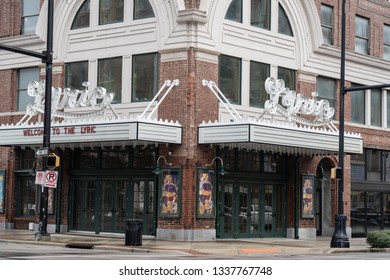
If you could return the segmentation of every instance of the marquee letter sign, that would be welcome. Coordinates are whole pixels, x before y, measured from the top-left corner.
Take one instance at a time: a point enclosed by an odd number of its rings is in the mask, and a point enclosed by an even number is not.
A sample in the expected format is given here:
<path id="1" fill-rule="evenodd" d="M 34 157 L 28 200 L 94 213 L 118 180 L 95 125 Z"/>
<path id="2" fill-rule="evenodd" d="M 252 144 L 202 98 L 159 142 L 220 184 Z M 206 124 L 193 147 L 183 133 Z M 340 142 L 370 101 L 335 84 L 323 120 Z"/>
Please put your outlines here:
<path id="1" fill-rule="evenodd" d="M 271 96 L 265 103 L 265 112 L 266 112 L 272 115 L 279 114 L 285 117 L 290 121 L 294 121 L 305 125 L 316 126 L 321 126 L 330 123 L 335 111 L 333 107 L 330 107 L 329 101 L 325 100 L 315 100 L 319 93 L 315 92 L 312 93 L 312 98 L 308 98 L 296 93 L 296 92 L 285 87 L 285 82 L 280 79 L 277 80 L 270 76 L 265 82 L 265 90 Z M 314 117 L 314 120 L 298 116 L 298 114 Z M 280 100 L 282 104 L 279 104 Z"/>
<path id="2" fill-rule="evenodd" d="M 85 118 L 89 118 L 95 115 L 102 113 L 103 110 L 109 107 L 114 113 L 117 117 L 117 115 L 111 105 L 111 103 L 114 97 L 114 93 L 107 93 L 105 88 L 101 87 L 96 87 L 94 90 L 90 91 L 88 82 L 84 82 L 82 85 L 86 88 L 83 90 L 72 90 L 66 87 L 62 92 L 62 89 L 57 87 L 52 87 L 51 116 L 61 118 L 76 118 L 80 119 Z M 18 125 L 28 122 L 31 118 L 39 113 L 44 113 L 45 81 L 41 80 L 40 82 L 34 81 L 30 82 L 27 89 L 28 96 L 34 97 L 34 102 L 28 104 L 26 110 L 26 115 L 19 121 Z M 82 107 L 88 107 L 89 112 L 85 113 L 70 113 L 64 112 L 64 109 L 69 108 L 79 108 Z"/>

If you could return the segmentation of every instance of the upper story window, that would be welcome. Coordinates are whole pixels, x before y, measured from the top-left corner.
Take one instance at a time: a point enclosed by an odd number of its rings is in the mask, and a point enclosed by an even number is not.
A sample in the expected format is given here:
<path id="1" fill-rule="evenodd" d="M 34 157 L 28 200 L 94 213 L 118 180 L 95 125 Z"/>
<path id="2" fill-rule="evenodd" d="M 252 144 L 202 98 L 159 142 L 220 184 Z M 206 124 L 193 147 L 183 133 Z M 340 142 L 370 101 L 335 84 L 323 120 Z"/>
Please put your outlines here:
<path id="1" fill-rule="evenodd" d="M 364 90 L 360 90 L 358 91 L 354 91 L 351 95 L 351 120 L 353 123 L 364 124 L 365 124 L 365 94 Z"/>
<path id="2" fill-rule="evenodd" d="M 31 102 L 33 102 L 33 97 L 32 97 L 27 94 L 27 90 L 28 84 L 32 81 L 39 81 L 39 68 L 37 67 L 32 67 L 34 68 L 29 68 L 19 69 L 18 72 L 17 99 L 18 97 L 17 111 L 26 111 L 27 105 Z"/>
<path id="3" fill-rule="evenodd" d="M 379 89 L 372 89 L 371 91 L 370 102 L 370 106 L 371 110 L 370 115 L 370 122 L 372 126 L 377 126 L 381 127 L 382 125 L 382 97 L 381 90 Z"/>
<path id="4" fill-rule="evenodd" d="M 21 19 L 21 34 L 30 34 L 35 33 L 35 30 L 37 23 L 40 11 L 40 1 L 38 0 L 22 0 Z"/>
<path id="5" fill-rule="evenodd" d="M 373 149 L 364 149 L 364 153 L 361 155 L 351 155 L 351 181 L 366 181 L 377 182 L 381 181 L 390 182 L 390 153 L 389 151 Z"/>
<path id="6" fill-rule="evenodd" d="M 124 0 L 100 0 L 99 15 L 99 24 L 101 25 L 114 23 L 123 22 L 124 18 Z"/>
<path id="7" fill-rule="evenodd" d="M 109 92 L 113 92 L 115 94 L 114 96 L 113 103 L 120 103 L 122 95 L 122 57 L 116 57 L 114 58 L 100 59 L 98 62 L 98 86 L 103 87 Z"/>
<path id="8" fill-rule="evenodd" d="M 241 60 L 240 58 L 224 55 L 220 55 L 219 60 L 219 86 L 220 90 L 224 93 L 225 97 L 233 104 L 241 104 Z"/>
<path id="9" fill-rule="evenodd" d="M 77 12 L 72 24 L 71 29 L 75 29 L 89 27 L 90 23 L 90 0 L 86 0 L 81 6 Z"/>
<path id="10" fill-rule="evenodd" d="M 258 62 L 251 61 L 250 64 L 250 106 L 264 108 L 265 101 L 268 100 L 268 94 L 265 90 L 265 81 L 270 75 L 270 65 Z"/>
<path id="11" fill-rule="evenodd" d="M 88 61 L 79 61 L 81 62 L 77 62 L 67 63 L 65 66 L 65 87 L 69 88 L 72 90 L 77 89 L 81 90 L 85 88 L 82 85 L 83 82 L 88 81 Z"/>
<path id="12" fill-rule="evenodd" d="M 293 34 L 291 26 L 286 13 L 282 6 L 279 3 L 279 8 L 278 27 L 278 33 L 290 36 L 293 36 Z"/>
<path id="13" fill-rule="evenodd" d="M 154 95 L 157 91 L 158 83 L 158 53 L 153 53 L 151 54 L 145 54 L 137 55 L 133 56 L 133 73 L 132 94 L 132 101 L 149 101 L 153 99 Z"/>
<path id="14" fill-rule="evenodd" d="M 336 80 L 327 77 L 323 77 L 319 76 L 317 79 L 317 86 L 316 90 L 318 94 L 318 99 L 320 100 L 324 99 L 328 101 L 331 107 L 335 108 L 336 110 L 336 101 L 335 103 L 336 98 L 336 94 L 337 88 L 336 90 L 337 85 Z"/>
<path id="15" fill-rule="evenodd" d="M 294 70 L 282 67 L 278 67 L 278 79 L 280 79 L 284 80 L 285 84 L 285 87 L 290 89 L 291 90 L 295 90 L 296 88 L 296 79 L 295 77 L 296 71 Z"/>
<path id="16" fill-rule="evenodd" d="M 355 51 L 359 53 L 366 54 L 370 53 L 369 52 L 369 20 L 366 18 L 358 16 L 356 16 L 355 23 Z"/>
<path id="17" fill-rule="evenodd" d="M 225 16 L 225 20 L 226 19 L 242 23 L 242 11 L 243 5 L 242 0 L 232 0 L 232 1 L 229 7 Z"/>
<path id="18" fill-rule="evenodd" d="M 270 17 L 271 13 L 270 10 L 271 6 L 270 4 L 270 0 L 251 0 L 251 25 L 265 29 L 270 30 Z"/>
<path id="19" fill-rule="evenodd" d="M 333 7 L 326 5 L 321 4 L 321 25 L 324 43 L 327 44 L 332 44 L 333 42 Z"/>
<path id="20" fill-rule="evenodd" d="M 387 60 L 390 60 L 390 25 L 384 25 L 384 53 L 383 58 Z"/>
<path id="21" fill-rule="evenodd" d="M 134 14 L 133 16 L 134 20 L 142 19 L 147 18 L 154 17 L 154 13 L 149 1 L 141 0 L 134 0 Z"/>

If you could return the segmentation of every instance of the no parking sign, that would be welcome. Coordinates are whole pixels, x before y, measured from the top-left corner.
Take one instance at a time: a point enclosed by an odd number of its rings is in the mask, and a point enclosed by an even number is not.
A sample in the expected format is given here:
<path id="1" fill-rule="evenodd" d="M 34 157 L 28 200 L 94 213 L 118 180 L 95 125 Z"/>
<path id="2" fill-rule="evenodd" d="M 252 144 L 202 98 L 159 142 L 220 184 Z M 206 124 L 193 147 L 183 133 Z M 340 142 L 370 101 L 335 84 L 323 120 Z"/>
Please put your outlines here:
<path id="1" fill-rule="evenodd" d="M 57 184 L 58 176 L 58 171 L 53 171 L 49 170 L 51 171 L 46 171 L 45 177 L 45 181 L 44 185 L 45 187 L 56 188 Z"/>

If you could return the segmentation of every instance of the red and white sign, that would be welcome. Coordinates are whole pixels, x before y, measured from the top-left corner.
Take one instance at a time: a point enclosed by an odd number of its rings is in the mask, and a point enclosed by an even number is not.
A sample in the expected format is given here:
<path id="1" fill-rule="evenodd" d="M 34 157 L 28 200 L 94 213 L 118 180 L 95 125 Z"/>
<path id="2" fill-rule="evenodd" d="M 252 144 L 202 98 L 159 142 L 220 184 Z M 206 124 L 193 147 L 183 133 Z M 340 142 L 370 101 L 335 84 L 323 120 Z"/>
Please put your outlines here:
<path id="1" fill-rule="evenodd" d="M 45 176 L 45 172 L 43 171 L 36 171 L 35 182 L 35 184 L 39 185 L 43 185 L 44 183 Z"/>
<path id="2" fill-rule="evenodd" d="M 46 171 L 45 175 L 45 179 L 44 186 L 47 187 L 56 188 L 57 184 L 58 176 L 58 171 Z"/>

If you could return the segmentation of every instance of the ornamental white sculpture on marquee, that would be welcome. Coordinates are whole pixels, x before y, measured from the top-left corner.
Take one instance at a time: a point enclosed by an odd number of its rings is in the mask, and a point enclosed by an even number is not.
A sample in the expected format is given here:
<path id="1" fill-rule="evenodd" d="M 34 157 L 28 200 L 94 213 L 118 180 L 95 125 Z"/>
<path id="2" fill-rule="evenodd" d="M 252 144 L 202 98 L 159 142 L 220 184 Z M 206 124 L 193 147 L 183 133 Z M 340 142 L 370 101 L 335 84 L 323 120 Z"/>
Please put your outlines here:
<path id="1" fill-rule="evenodd" d="M 332 118 L 335 113 L 335 109 L 331 107 L 328 100 L 317 100 L 318 92 L 312 92 L 312 98 L 305 97 L 286 87 L 284 80 L 270 77 L 265 80 L 265 90 L 270 96 L 269 100 L 266 101 L 264 107 L 264 113 L 258 118 L 261 119 L 266 112 L 272 115 L 279 114 L 291 121 L 305 125 L 314 126 L 319 126 L 328 125 L 332 130 L 337 129 L 332 122 Z M 303 117 L 298 116 L 298 114 L 315 117 L 313 120 Z"/>
<path id="2" fill-rule="evenodd" d="M 52 87 L 51 114 L 52 118 L 61 118 L 65 119 L 76 118 L 78 119 L 89 118 L 103 113 L 105 109 L 110 108 L 118 119 L 118 116 L 111 104 L 114 97 L 114 93 L 107 93 L 106 89 L 102 87 L 96 87 L 94 90 L 90 91 L 88 82 L 83 82 L 84 90 L 72 90 L 66 87 L 62 92 L 62 89 L 58 87 Z M 18 122 L 18 125 L 28 123 L 30 119 L 40 113 L 44 113 L 45 99 L 45 81 L 41 80 L 40 82 L 34 81 L 30 82 L 27 89 L 27 94 L 32 97 L 34 97 L 34 101 L 27 105 L 25 116 Z M 71 108 L 80 108 L 82 107 L 89 110 L 88 112 L 65 112 L 64 109 Z"/>

